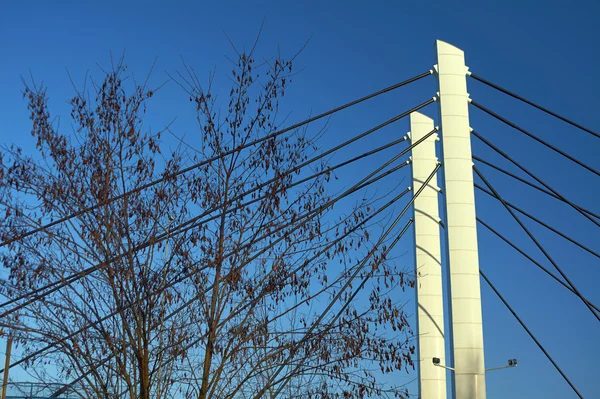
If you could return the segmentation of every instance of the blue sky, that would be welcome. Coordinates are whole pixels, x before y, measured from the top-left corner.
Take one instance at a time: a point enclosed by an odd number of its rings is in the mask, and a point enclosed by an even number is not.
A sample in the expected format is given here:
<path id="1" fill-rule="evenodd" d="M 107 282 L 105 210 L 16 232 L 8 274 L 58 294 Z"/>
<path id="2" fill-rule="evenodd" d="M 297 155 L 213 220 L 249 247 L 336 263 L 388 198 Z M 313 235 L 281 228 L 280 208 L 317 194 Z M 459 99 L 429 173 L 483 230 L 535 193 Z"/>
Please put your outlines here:
<path id="1" fill-rule="evenodd" d="M 230 69 L 224 56 L 233 54 L 224 31 L 238 47 L 250 46 L 262 20 L 266 19 L 259 50 L 264 54 L 273 54 L 279 46 L 283 54 L 291 55 L 311 39 L 295 65 L 302 70 L 291 87 L 285 106 L 291 123 L 430 69 L 434 63 L 434 41 L 439 38 L 464 49 L 471 71 L 598 131 L 600 81 L 595 72 L 600 59 L 598 14 L 600 6 L 591 1 L 546 1 L 542 8 L 532 0 L 473 2 L 422 2 L 418 5 L 391 1 L 358 2 L 301 1 L 211 2 L 4 2 L 0 9 L 0 92 L 0 143 L 16 143 L 33 152 L 25 103 L 21 100 L 21 76 L 32 76 L 47 83 L 53 108 L 63 115 L 61 127 L 68 129 L 67 99 L 73 94 L 66 67 L 78 84 L 88 70 L 98 75 L 96 64 L 107 65 L 110 51 L 117 57 L 124 51 L 131 72 L 142 77 L 157 58 L 154 82 L 159 85 L 171 73 L 182 70 L 181 57 L 196 68 L 201 78 L 216 68 L 218 84 L 226 85 L 225 74 Z M 600 386 L 594 362 L 600 354 L 600 325 L 580 301 L 480 227 L 480 264 L 586 398 L 599 394 Z M 507 358 L 519 357 L 519 368 L 488 374 L 488 398 L 575 398 L 571 390 L 486 285 L 482 281 L 486 362 L 488 367 L 505 364 Z M 473 108 L 471 125 L 570 198 L 598 213 L 599 178 L 560 158 Z M 600 141 L 470 80 L 468 89 L 475 100 L 513 120 L 598 169 Z M 418 104 L 435 94 L 435 80 L 431 78 L 333 117 L 322 146 L 327 147 Z M 599 251 L 599 229 L 553 199 L 546 199 L 482 166 L 482 170 L 505 197 Z M 576 285 L 593 302 L 600 303 L 600 261 L 545 231 L 528 223 Z M 173 128 L 193 143 L 196 138 L 190 109 L 183 110 L 187 100 L 175 85 L 167 85 L 154 102 L 149 122 L 158 128 L 178 116 Z M 541 261 L 542 257 L 499 205 L 478 193 L 477 214 L 503 232 Z M 408 121 L 403 121 L 374 140 L 382 143 L 408 130 Z M 474 153 L 507 167 L 500 159 L 475 141 Z M 423 112 L 436 117 L 434 107 Z"/>

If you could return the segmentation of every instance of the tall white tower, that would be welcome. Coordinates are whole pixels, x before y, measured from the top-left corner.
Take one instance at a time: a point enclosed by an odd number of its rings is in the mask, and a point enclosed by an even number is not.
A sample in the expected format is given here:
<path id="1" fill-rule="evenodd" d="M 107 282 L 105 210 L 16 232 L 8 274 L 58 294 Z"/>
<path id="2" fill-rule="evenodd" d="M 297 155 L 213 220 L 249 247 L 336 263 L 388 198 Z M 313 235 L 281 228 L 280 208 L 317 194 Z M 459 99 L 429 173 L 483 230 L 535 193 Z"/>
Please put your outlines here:
<path id="1" fill-rule="evenodd" d="M 419 399 L 446 399 L 446 370 L 433 364 L 432 358 L 437 357 L 445 364 L 444 310 L 442 282 L 442 271 L 439 222 L 437 177 L 435 175 L 414 202 L 413 207 L 414 217 L 416 289 L 418 345 L 419 371 Z M 414 193 L 420 188 L 437 165 L 435 145 L 437 134 L 433 134 L 412 149 L 412 168 Z M 410 138 L 413 143 L 421 139 L 435 128 L 432 119 L 415 111 L 410 116 Z"/>
<path id="2" fill-rule="evenodd" d="M 445 208 L 445 230 L 447 238 L 447 256 L 450 275 L 449 280 L 453 358 L 454 376 L 454 399 L 486 399 L 481 300 L 476 223 L 469 116 L 468 107 L 469 96 L 467 92 L 466 81 L 467 70 L 463 51 L 447 43 L 438 40 L 436 44 L 437 62 L 436 69 L 439 86 L 439 100 L 444 184 L 443 188 Z"/>

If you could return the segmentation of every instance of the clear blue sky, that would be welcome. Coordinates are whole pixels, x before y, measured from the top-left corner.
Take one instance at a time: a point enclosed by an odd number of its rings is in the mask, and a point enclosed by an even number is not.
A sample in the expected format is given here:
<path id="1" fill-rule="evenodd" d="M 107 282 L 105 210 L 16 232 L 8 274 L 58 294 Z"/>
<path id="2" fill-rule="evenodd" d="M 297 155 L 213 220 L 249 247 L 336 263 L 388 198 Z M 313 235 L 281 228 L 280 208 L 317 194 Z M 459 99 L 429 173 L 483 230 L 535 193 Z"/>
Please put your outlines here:
<path id="1" fill-rule="evenodd" d="M 592 1 L 545 1 L 542 7 L 531 0 L 518 1 L 459 2 L 427 1 L 418 6 L 389 1 L 329 1 L 129 2 L 4 2 L 0 7 L 0 142 L 21 144 L 27 151 L 33 151 L 25 102 L 21 98 L 21 75 L 34 77 L 47 83 L 53 107 L 63 115 L 62 129 L 69 129 L 66 101 L 72 94 L 66 68 L 79 83 L 87 70 L 97 74 L 96 63 L 107 65 L 110 51 L 119 56 L 125 49 L 130 70 L 142 77 L 157 56 L 155 83 L 166 79 L 166 72 L 182 71 L 181 56 L 205 78 L 215 66 L 222 77 L 229 68 L 224 56 L 232 54 L 224 30 L 238 46 L 249 46 L 263 18 L 267 18 L 260 46 L 264 54 L 274 53 L 279 45 L 284 54 L 291 54 L 312 38 L 296 65 L 304 69 L 289 92 L 290 122 L 297 120 L 430 69 L 434 63 L 434 40 L 442 39 L 464 49 L 470 70 L 599 131 L 600 83 L 596 69 L 600 62 L 599 6 Z M 586 398 L 600 397 L 600 382 L 596 365 L 600 352 L 600 324 L 575 297 L 480 228 L 480 264 L 581 391 Z M 505 364 L 507 358 L 519 357 L 519 368 L 488 374 L 488 398 L 575 398 L 563 380 L 486 285 L 482 281 L 486 362 L 488 367 Z M 471 125 L 580 204 L 598 212 L 599 177 L 580 170 L 473 108 Z M 469 90 L 473 98 L 514 120 L 595 167 L 600 169 L 600 141 L 470 81 Z M 429 98 L 436 92 L 433 78 L 333 118 L 325 144 L 336 143 Z M 600 251 L 600 230 L 566 208 L 481 167 L 506 197 Z M 600 261 L 538 228 L 534 229 L 554 257 L 590 301 L 600 304 Z M 173 128 L 193 142 L 194 136 L 190 110 L 181 111 L 186 99 L 174 85 L 167 85 L 155 102 L 151 122 L 158 127 L 178 115 Z M 477 213 L 535 255 L 534 248 L 501 207 L 479 194 Z M 485 158 L 500 161 L 477 143 L 473 150 Z M 404 134 L 408 127 L 405 121 L 395 131 Z M 424 112 L 436 116 L 433 107 Z"/>

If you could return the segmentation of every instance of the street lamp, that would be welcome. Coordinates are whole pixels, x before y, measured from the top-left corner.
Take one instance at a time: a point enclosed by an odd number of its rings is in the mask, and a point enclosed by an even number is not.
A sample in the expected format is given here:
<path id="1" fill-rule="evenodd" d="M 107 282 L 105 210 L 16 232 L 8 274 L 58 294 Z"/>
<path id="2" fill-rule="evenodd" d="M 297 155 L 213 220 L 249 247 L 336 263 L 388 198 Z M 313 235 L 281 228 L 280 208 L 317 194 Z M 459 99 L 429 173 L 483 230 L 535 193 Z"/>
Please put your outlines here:
<path id="1" fill-rule="evenodd" d="M 516 367 L 519 361 L 515 358 L 508 360 L 508 364 L 507 366 L 503 366 L 485 369 L 485 372 L 502 369 L 511 368 Z M 455 371 L 455 369 L 451 367 L 447 366 L 441 364 L 441 362 L 440 358 L 434 357 L 432 360 L 434 366 L 439 367 L 453 371 Z"/>
<path id="2" fill-rule="evenodd" d="M 516 358 L 514 358 L 508 360 L 508 365 L 499 367 L 489 368 L 484 371 L 490 371 L 502 369 L 517 367 L 518 362 Z"/>

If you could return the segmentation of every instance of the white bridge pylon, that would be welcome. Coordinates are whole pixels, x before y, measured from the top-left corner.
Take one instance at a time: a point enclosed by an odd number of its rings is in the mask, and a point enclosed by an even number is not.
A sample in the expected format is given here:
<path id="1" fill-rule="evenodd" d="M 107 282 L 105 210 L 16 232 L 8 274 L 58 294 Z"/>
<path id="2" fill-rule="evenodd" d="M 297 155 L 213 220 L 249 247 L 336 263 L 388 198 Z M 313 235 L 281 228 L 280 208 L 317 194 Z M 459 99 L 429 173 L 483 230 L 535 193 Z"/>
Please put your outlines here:
<path id="1" fill-rule="evenodd" d="M 442 205 L 444 210 L 444 234 L 447 265 L 443 265 L 440 253 L 440 227 L 438 213 L 438 191 L 436 178 L 431 180 L 430 185 L 414 202 L 415 260 L 417 282 L 419 377 L 419 398 L 424 399 L 446 399 L 446 370 L 433 364 L 433 358 L 438 358 L 440 365 L 452 369 L 453 395 L 454 399 L 486 399 L 486 393 L 480 283 L 469 115 L 468 108 L 469 98 L 466 81 L 468 71 L 463 51 L 438 39 L 436 43 L 437 64 L 434 68 L 439 86 L 438 99 L 441 146 L 440 156 L 443 185 Z M 415 192 L 437 164 L 435 145 L 436 138 L 433 134 L 430 138 L 412 150 L 413 181 Z M 411 141 L 415 141 L 433 129 L 433 120 L 419 113 L 412 113 L 411 118 Z M 449 333 L 444 335 L 444 297 L 449 298 Z M 442 275 L 448 276 L 448 292 L 444 295 L 442 285 Z M 446 336 L 450 344 L 448 360 L 445 354 Z"/>
<path id="2" fill-rule="evenodd" d="M 439 221 L 437 176 L 433 176 L 428 185 L 414 201 L 413 210 L 415 245 L 417 317 L 419 372 L 419 398 L 427 398 L 446 399 L 446 370 L 433 364 L 431 359 L 436 357 L 445 364 L 444 309 L 442 283 L 442 262 L 440 244 L 440 228 Z M 435 145 L 438 135 L 434 133 L 417 146 L 412 149 L 413 192 L 416 192 L 423 184 L 437 164 Z M 434 129 L 434 123 L 432 119 L 416 111 L 410 115 L 410 139 L 413 143 L 422 138 Z"/>

